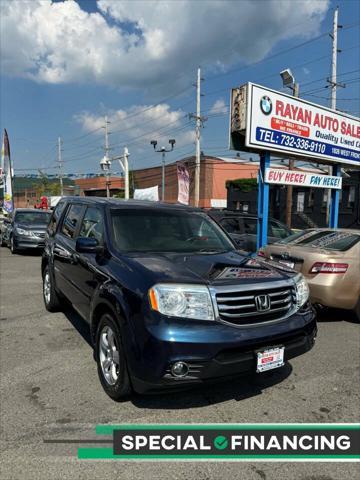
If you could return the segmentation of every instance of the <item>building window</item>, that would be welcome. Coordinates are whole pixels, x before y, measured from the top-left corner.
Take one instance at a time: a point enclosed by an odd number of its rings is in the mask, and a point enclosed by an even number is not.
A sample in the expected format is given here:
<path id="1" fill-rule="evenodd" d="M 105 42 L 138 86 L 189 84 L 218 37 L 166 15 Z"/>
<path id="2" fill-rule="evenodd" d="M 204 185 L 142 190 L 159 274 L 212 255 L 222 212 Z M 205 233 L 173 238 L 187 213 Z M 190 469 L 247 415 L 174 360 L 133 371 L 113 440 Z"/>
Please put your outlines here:
<path id="1" fill-rule="evenodd" d="M 304 212 L 305 194 L 305 192 L 298 192 L 297 197 L 297 213 Z"/>
<path id="2" fill-rule="evenodd" d="M 329 190 L 324 190 L 323 192 L 323 196 L 322 203 L 325 208 L 327 205 L 328 191 Z"/>
<path id="3" fill-rule="evenodd" d="M 312 189 L 309 190 L 308 201 L 308 207 L 311 207 L 311 209 L 314 205 L 314 190 Z"/>
<path id="4" fill-rule="evenodd" d="M 349 190 L 348 202 L 347 206 L 353 209 L 355 204 L 355 198 L 356 188 L 355 186 L 351 186 Z"/>

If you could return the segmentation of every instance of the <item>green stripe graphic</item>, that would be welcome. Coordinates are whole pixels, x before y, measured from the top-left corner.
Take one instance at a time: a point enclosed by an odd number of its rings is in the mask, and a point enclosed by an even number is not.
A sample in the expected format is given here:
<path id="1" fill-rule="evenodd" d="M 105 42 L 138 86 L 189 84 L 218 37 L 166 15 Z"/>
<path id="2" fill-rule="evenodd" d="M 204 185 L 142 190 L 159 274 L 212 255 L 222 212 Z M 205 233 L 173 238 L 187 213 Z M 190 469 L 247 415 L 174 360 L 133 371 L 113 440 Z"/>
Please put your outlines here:
<path id="1" fill-rule="evenodd" d="M 173 425 L 165 424 L 153 424 L 145 425 L 137 424 L 133 425 L 127 424 L 121 425 L 96 425 L 96 434 L 103 435 L 111 435 L 115 429 L 126 430 L 193 430 L 212 430 L 216 429 L 227 430 L 289 430 L 324 430 L 328 429 L 335 430 L 360 430 L 360 424 L 337 425 L 327 424 L 273 424 L 237 424 L 229 425 L 215 424 L 211 425 L 185 424 Z"/>
<path id="2" fill-rule="evenodd" d="M 232 454 L 212 454 L 204 453 L 190 454 L 161 454 L 157 453 L 153 454 L 136 454 L 126 453 L 119 455 L 114 455 L 112 447 L 86 447 L 78 449 L 78 459 L 91 459 L 95 460 L 99 459 L 122 460 L 170 460 L 174 459 L 192 461 L 190 460 L 211 459 L 217 460 L 221 459 L 242 460 L 272 459 L 285 460 L 341 460 L 360 460 L 359 455 L 347 454 L 325 454 L 321 455 L 307 454 L 250 454 L 240 455 L 235 452 Z M 163 430 L 169 431 L 176 430 L 184 431 L 189 430 L 196 430 L 201 431 L 216 430 L 223 431 L 232 430 L 247 431 L 286 430 L 294 432 L 303 430 L 312 431 L 337 430 L 360 431 L 360 424 L 230 424 L 162 424 L 123 424 L 119 425 L 96 425 L 96 434 L 101 435 L 113 435 L 114 430 L 158 431 Z"/>

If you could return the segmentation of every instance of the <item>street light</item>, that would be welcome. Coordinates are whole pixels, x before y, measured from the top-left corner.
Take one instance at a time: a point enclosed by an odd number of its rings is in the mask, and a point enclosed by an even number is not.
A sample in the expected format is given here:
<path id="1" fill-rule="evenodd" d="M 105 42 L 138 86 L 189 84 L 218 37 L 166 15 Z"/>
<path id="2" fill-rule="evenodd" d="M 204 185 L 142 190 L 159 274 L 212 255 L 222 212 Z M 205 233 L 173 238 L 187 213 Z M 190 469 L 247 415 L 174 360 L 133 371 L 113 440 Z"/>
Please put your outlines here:
<path id="1" fill-rule="evenodd" d="M 280 72 L 280 74 L 283 82 L 283 86 L 291 89 L 293 94 L 293 96 L 298 97 L 299 95 L 299 85 L 300 84 L 296 83 L 295 78 L 292 73 L 290 69 L 286 69 Z"/>
<path id="2" fill-rule="evenodd" d="M 106 178 L 106 195 L 109 199 L 110 195 L 110 190 L 109 188 L 110 184 L 109 175 L 110 177 L 111 162 L 109 158 L 106 155 L 101 159 L 100 164 L 102 171 L 104 171 Z"/>
<path id="3" fill-rule="evenodd" d="M 282 79 L 284 87 L 290 88 L 294 97 L 299 97 L 299 84 L 295 82 L 295 78 L 290 69 L 289 68 L 279 72 Z M 287 194 L 286 217 L 286 223 L 289 228 L 291 228 L 292 218 L 292 204 L 293 188 L 290 184 L 287 187 Z M 289 158 L 289 170 L 292 170 L 294 167 L 294 160 Z"/>
<path id="4" fill-rule="evenodd" d="M 155 140 L 153 140 L 149 143 L 153 146 L 154 150 L 158 153 L 162 153 L 162 200 L 164 203 L 165 199 L 165 155 L 167 152 L 171 152 L 174 148 L 175 143 L 176 143 L 175 139 L 169 139 L 169 143 L 171 147 L 172 148 L 166 149 L 163 145 L 160 149 L 156 150 L 156 147 L 158 142 Z"/>

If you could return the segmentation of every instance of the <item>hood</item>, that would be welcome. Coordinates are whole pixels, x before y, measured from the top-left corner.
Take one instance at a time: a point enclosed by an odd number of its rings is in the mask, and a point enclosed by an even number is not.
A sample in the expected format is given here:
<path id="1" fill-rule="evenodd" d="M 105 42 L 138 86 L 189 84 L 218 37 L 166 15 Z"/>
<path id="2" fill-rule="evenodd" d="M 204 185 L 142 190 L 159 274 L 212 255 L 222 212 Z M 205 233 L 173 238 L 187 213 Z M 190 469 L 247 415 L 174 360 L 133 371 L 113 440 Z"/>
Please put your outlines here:
<path id="1" fill-rule="evenodd" d="M 16 223 L 14 224 L 15 228 L 21 228 L 25 230 L 36 231 L 46 231 L 48 223 L 37 223 L 36 224 L 30 223 L 32 224 L 24 223 Z"/>
<path id="2" fill-rule="evenodd" d="M 136 270 L 143 278 L 147 278 L 149 284 L 164 282 L 183 283 L 204 283 L 214 285 L 255 284 L 259 282 L 270 282 L 290 278 L 296 273 L 283 268 L 279 268 L 262 261 L 244 256 L 234 250 L 233 252 L 214 254 L 176 254 L 172 253 L 164 254 L 132 254 L 122 258 L 131 270 Z"/>

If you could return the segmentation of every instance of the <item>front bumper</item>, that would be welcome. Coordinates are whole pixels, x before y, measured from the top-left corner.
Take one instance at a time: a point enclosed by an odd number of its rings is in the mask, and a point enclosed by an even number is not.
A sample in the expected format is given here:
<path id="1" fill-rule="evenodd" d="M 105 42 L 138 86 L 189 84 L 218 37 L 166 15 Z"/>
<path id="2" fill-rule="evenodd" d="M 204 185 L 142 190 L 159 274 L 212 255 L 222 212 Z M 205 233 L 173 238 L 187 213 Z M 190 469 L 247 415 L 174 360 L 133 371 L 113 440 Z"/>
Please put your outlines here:
<path id="1" fill-rule="evenodd" d="M 45 239 L 40 237 L 36 237 L 24 236 L 23 236 L 18 235 L 14 236 L 14 244 L 17 249 L 43 249 L 45 245 Z"/>
<path id="2" fill-rule="evenodd" d="M 227 326 L 217 322 L 212 325 L 198 325 L 195 329 L 188 325 L 186 331 L 178 325 L 171 328 L 171 337 L 166 339 L 165 328 L 157 328 L 156 338 L 153 330 L 140 352 L 141 358 L 141 367 L 136 361 L 129 363 L 134 389 L 140 393 L 155 391 L 163 389 L 177 389 L 207 382 L 220 380 L 240 375 L 256 373 L 256 350 L 282 345 L 285 347 L 284 356 L 285 361 L 307 352 L 313 347 L 317 332 L 314 310 L 310 309 L 305 313 L 294 315 L 276 324 L 237 328 Z M 189 374 L 184 377 L 175 377 L 171 375 L 170 368 L 175 361 L 185 361 L 189 366 Z M 158 338 L 161 330 L 163 334 L 162 338 Z"/>

